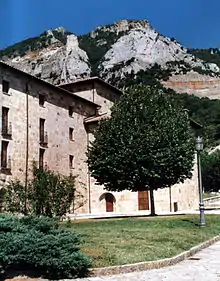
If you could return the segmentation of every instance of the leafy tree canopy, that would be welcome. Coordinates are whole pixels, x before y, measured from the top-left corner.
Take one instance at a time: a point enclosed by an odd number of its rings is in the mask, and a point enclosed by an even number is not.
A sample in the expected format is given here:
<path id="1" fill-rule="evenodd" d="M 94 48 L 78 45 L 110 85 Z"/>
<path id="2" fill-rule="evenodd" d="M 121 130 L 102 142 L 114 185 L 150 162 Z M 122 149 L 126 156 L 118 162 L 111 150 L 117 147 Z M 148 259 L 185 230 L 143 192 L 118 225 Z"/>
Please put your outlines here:
<path id="1" fill-rule="evenodd" d="M 218 150 L 216 150 L 216 151 L 210 154 L 207 152 L 203 152 L 201 156 L 202 172 L 202 181 L 205 192 L 218 192 L 220 189 L 220 151 Z"/>
<path id="2" fill-rule="evenodd" d="M 92 176 L 97 179 L 99 184 L 104 184 L 107 190 L 114 191 L 119 191 L 126 190 L 136 191 L 147 188 L 153 190 L 167 187 L 179 182 L 183 182 L 186 178 L 190 177 L 193 164 L 194 154 L 194 147 L 192 135 L 189 126 L 187 116 L 182 107 L 174 101 L 174 99 L 164 91 L 156 86 L 143 86 L 142 85 L 129 87 L 118 103 L 113 106 L 111 118 L 101 122 L 95 133 L 95 140 L 91 145 L 88 152 L 88 164 Z"/>

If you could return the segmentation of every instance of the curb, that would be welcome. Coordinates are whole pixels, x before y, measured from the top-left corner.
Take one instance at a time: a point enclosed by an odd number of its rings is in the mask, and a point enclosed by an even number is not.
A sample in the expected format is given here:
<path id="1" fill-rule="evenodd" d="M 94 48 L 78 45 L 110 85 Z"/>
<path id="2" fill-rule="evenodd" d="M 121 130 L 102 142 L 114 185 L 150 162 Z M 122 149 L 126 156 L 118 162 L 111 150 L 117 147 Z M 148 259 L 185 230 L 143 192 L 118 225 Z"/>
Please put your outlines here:
<path id="1" fill-rule="evenodd" d="M 154 261 L 142 262 L 132 264 L 128 264 L 119 266 L 114 266 L 99 268 L 94 268 L 90 270 L 90 277 L 101 276 L 113 275 L 129 273 L 137 271 L 143 271 L 147 270 L 156 269 L 173 265 L 185 260 L 205 248 L 206 248 L 211 245 L 218 241 L 220 241 L 220 236 L 216 236 L 211 239 L 191 248 L 190 250 L 182 252 L 182 253 L 173 257 Z"/>

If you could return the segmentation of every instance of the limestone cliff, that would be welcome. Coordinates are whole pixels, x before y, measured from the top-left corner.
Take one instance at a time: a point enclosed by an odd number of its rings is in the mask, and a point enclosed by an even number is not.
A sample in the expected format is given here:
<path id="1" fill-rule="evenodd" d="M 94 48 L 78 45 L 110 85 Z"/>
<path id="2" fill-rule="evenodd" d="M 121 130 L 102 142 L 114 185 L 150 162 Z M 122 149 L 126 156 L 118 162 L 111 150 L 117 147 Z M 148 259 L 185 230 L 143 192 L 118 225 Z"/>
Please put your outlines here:
<path id="1" fill-rule="evenodd" d="M 29 46 L 25 52 L 21 53 L 18 45 L 18 51 L 14 53 L 12 52 L 6 53 L 7 49 L 3 51 L 1 55 L 3 60 L 5 60 L 13 66 L 54 84 L 67 83 L 73 81 L 79 77 L 81 78 L 86 76 L 90 76 L 91 72 L 88 56 L 85 51 L 80 48 L 77 36 L 66 32 L 65 29 L 60 28 L 53 30 L 49 30 L 44 33 L 38 38 L 34 38 L 31 42 L 36 41 L 32 46 L 29 41 L 25 46 Z M 63 37 L 55 35 L 62 33 Z M 44 44 L 41 44 L 43 40 Z"/>
<path id="2" fill-rule="evenodd" d="M 161 77 L 159 78 L 164 85 L 172 88 L 179 92 L 185 92 L 200 95 L 220 98 L 220 94 L 218 94 L 220 87 L 220 67 L 212 61 L 205 61 L 198 56 L 185 48 L 173 38 L 169 38 L 160 34 L 145 20 L 123 20 L 110 25 L 97 27 L 96 29 L 85 35 L 77 36 L 61 28 L 46 31 L 38 37 L 28 39 L 4 50 L 0 51 L 0 59 L 6 61 L 14 66 L 57 85 L 61 83 L 67 83 L 86 76 L 97 75 L 118 87 L 124 78 L 132 79 L 136 77 L 141 73 L 147 72 L 153 69 L 162 73 Z"/>

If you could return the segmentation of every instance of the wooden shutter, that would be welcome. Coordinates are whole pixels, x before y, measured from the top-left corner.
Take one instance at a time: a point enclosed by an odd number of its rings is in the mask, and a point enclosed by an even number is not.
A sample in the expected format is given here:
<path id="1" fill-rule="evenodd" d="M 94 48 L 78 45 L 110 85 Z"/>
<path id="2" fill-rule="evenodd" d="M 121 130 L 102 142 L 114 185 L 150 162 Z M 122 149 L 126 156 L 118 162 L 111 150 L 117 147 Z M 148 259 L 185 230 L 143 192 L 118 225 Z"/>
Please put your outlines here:
<path id="1" fill-rule="evenodd" d="M 2 83 L 2 89 L 3 93 L 8 93 L 9 91 L 9 82 L 5 80 L 3 80 Z"/>
<path id="2" fill-rule="evenodd" d="M 5 107 L 2 107 L 2 132 L 3 134 L 7 134 L 8 128 L 8 113 L 9 109 Z"/>
<path id="3" fill-rule="evenodd" d="M 7 152 L 8 142 L 4 141 L 2 141 L 2 145 L 1 158 L 1 167 L 3 168 L 7 168 Z"/>
<path id="4" fill-rule="evenodd" d="M 40 137 L 40 143 L 44 143 L 44 127 L 45 119 L 41 119 L 40 117 L 40 132 L 39 130 Z"/>
<path id="5" fill-rule="evenodd" d="M 42 169 L 43 169 L 44 163 L 44 154 L 45 150 L 44 149 L 40 149 L 39 152 L 39 168 Z"/>
<path id="6" fill-rule="evenodd" d="M 138 209 L 141 210 L 149 210 L 149 200 L 148 191 L 144 190 L 145 191 L 138 191 Z"/>

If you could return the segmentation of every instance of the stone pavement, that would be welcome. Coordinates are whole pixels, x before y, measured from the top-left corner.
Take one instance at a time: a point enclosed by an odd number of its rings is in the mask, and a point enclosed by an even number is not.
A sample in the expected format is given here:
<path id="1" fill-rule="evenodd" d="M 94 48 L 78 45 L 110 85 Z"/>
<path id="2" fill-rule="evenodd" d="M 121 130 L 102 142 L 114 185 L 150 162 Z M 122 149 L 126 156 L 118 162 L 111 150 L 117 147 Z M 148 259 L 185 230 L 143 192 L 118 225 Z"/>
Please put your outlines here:
<path id="1" fill-rule="evenodd" d="M 217 242 L 188 259 L 173 266 L 163 268 L 140 272 L 136 272 L 125 274 L 110 276 L 94 277 L 79 279 L 75 279 L 75 281 L 220 281 L 220 242 Z"/>
<path id="2" fill-rule="evenodd" d="M 94 219 L 113 218 L 119 218 L 134 217 L 138 217 L 150 215 L 150 211 L 136 211 L 138 212 L 126 213 L 127 214 L 121 213 L 113 213 L 93 214 L 67 214 L 67 216 L 63 219 L 65 220 L 69 219 L 73 220 Z M 170 212 L 166 211 L 162 212 L 157 212 L 157 215 L 160 216 L 168 216 L 179 215 L 194 214 L 198 214 L 199 216 L 199 210 L 184 210 L 186 211 Z M 205 214 L 213 214 L 220 215 L 220 209 L 218 210 L 205 210 Z"/>

